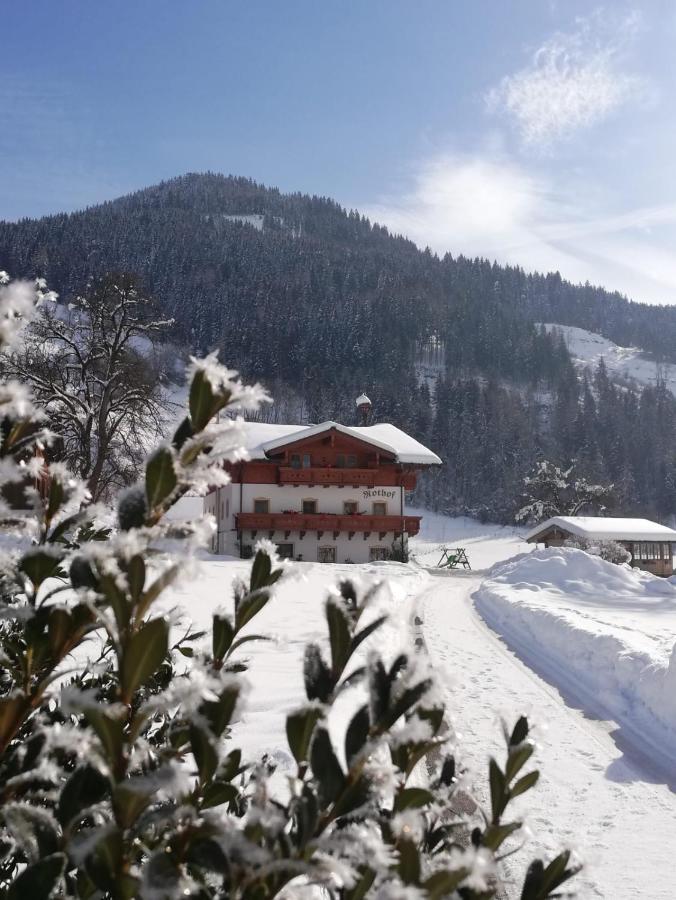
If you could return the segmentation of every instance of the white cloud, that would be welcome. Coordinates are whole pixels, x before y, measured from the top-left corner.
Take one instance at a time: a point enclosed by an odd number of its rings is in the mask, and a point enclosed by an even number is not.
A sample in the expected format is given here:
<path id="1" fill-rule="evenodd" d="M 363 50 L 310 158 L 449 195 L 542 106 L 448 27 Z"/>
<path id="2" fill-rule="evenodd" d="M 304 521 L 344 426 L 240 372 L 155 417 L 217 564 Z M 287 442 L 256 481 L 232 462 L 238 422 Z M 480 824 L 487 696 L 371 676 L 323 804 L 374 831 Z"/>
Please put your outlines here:
<path id="1" fill-rule="evenodd" d="M 676 259 L 672 250 L 676 237 L 676 203 L 605 213 L 598 191 L 585 190 L 584 184 L 566 184 L 565 190 L 551 177 L 538 176 L 509 161 L 484 157 L 442 156 L 420 165 L 411 190 L 399 197 L 386 198 L 364 210 L 370 218 L 442 254 L 479 256 L 543 272 L 558 270 L 562 276 L 576 282 L 589 281 L 649 303 L 676 303 Z"/>
<path id="2" fill-rule="evenodd" d="M 513 118 L 525 144 L 546 146 L 558 139 L 568 137 L 579 129 L 595 124 L 629 101 L 646 94 L 646 82 L 636 75 L 623 72 L 621 67 L 625 53 L 639 26 L 639 17 L 634 13 L 614 26 L 600 13 L 577 21 L 577 30 L 570 33 L 558 33 L 536 50 L 529 65 L 514 74 L 505 77 L 486 97 L 489 110 L 504 112 Z"/>

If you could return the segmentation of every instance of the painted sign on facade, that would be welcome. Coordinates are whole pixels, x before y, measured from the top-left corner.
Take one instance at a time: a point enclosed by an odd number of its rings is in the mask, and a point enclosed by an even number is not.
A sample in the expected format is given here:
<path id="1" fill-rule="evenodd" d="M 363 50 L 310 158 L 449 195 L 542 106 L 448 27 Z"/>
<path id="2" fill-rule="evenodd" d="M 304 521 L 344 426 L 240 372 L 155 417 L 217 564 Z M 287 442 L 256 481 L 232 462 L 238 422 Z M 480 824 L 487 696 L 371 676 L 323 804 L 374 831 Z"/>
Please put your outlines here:
<path id="1" fill-rule="evenodd" d="M 397 491 L 395 490 L 383 488 L 377 488 L 373 489 L 365 489 L 363 492 L 363 499 L 367 500 L 376 498 L 389 499 L 394 499 L 397 495 Z"/>

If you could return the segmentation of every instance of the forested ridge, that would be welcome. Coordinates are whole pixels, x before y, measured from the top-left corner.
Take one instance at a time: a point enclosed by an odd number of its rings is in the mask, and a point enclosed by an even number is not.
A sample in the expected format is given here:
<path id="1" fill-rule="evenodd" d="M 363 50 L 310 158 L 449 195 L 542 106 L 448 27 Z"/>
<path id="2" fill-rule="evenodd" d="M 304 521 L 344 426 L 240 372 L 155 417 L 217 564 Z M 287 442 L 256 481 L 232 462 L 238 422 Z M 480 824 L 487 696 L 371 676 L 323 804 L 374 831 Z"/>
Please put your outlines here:
<path id="1" fill-rule="evenodd" d="M 78 213 L 0 224 L 0 267 L 17 276 L 43 275 L 65 302 L 93 276 L 110 271 L 136 272 L 176 321 L 173 339 L 199 353 L 218 348 L 222 360 L 267 384 L 279 400 L 277 416 L 295 415 L 310 421 L 332 418 L 348 422 L 354 419 L 354 396 L 366 389 L 378 418 L 395 422 L 435 449 L 445 460 L 443 470 L 421 482 L 418 499 L 441 510 L 510 518 L 525 474 L 542 455 L 566 463 L 575 458 L 588 476 L 616 483 L 620 511 L 665 517 L 676 512 L 676 400 L 661 384 L 636 392 L 612 385 L 604 371 L 580 379 L 559 336 L 545 334 L 535 322 L 558 322 L 598 331 L 619 344 L 640 346 L 661 359 L 676 359 L 676 308 L 643 306 L 595 287 L 570 285 L 557 274 L 539 275 L 477 259 L 434 255 L 328 199 L 280 192 L 246 179 L 209 174 L 187 175 Z M 259 216 L 254 224 L 240 222 L 236 216 Z"/>

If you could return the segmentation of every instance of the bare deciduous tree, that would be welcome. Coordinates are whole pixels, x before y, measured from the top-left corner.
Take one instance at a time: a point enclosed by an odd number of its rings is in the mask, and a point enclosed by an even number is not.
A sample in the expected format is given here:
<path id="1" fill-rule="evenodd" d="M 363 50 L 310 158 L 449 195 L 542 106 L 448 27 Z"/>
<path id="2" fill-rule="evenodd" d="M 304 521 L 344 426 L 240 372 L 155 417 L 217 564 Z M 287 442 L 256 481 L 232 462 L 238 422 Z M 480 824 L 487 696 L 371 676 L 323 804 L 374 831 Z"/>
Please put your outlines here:
<path id="1" fill-rule="evenodd" d="M 85 481 L 94 499 L 107 497 L 113 490 L 134 481 L 147 450 L 160 436 L 170 401 L 161 384 L 162 374 L 157 361 L 156 340 L 172 321 L 161 317 L 154 301 L 141 290 L 133 275 L 105 275 L 67 307 L 54 303 L 44 305 L 28 329 L 24 346 L 3 362 L 4 373 L 29 385 L 35 398 L 47 413 L 49 424 L 60 437 L 51 454 L 64 461 L 75 474 Z"/>

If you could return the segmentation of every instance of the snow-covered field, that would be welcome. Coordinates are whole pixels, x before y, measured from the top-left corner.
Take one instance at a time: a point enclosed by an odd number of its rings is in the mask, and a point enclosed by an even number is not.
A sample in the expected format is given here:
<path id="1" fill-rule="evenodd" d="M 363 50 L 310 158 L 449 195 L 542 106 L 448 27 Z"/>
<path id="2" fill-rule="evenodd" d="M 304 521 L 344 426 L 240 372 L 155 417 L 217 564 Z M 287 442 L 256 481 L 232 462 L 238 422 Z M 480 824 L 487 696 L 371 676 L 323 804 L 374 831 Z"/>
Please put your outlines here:
<path id="1" fill-rule="evenodd" d="M 462 764 L 467 767 L 478 801 L 487 803 L 487 754 L 503 755 L 500 718 L 512 722 L 525 711 L 536 730 L 541 781 L 521 802 L 530 833 L 524 852 L 508 862 L 508 897 L 518 897 L 525 862 L 538 853 L 550 857 L 565 845 L 578 849 L 585 860 L 585 870 L 576 880 L 577 897 L 631 900 L 638 897 L 673 898 L 668 848 L 676 844 L 676 797 L 668 787 L 667 731 L 660 745 L 640 748 L 632 723 L 653 741 L 676 722 L 676 700 L 669 695 L 668 665 L 676 627 L 676 588 L 666 581 L 606 564 L 579 551 L 531 551 L 520 530 L 439 516 L 424 511 L 422 534 L 411 541 L 411 564 L 382 563 L 359 566 L 299 564 L 255 623 L 255 630 L 276 637 L 274 642 L 248 645 L 252 694 L 236 735 L 251 758 L 266 753 L 275 760 L 282 775 L 291 768 L 284 731 L 285 715 L 302 700 L 302 656 L 306 641 L 324 640 L 323 600 L 338 578 L 358 579 L 363 585 L 384 580 L 373 614 L 385 609 L 392 619 L 377 641 L 377 649 L 387 655 L 411 643 L 413 615 L 422 617 L 422 633 L 444 693 Z M 205 555 L 196 574 L 190 572 L 171 600 L 199 627 L 207 626 L 216 607 L 230 605 L 233 579 L 248 574 L 248 562 Z M 442 546 L 465 546 L 473 571 L 433 573 Z M 339 710 L 333 733 L 343 726 Z M 473 596 L 490 626 L 476 612 Z"/>
<path id="2" fill-rule="evenodd" d="M 341 580 L 350 578 L 364 590 L 379 581 L 383 584 L 374 597 L 370 618 L 387 612 L 389 619 L 372 640 L 364 643 L 361 657 L 368 652 L 372 643 L 377 640 L 378 651 L 386 658 L 413 646 L 411 622 L 416 597 L 426 582 L 426 575 L 410 566 L 387 562 L 361 565 L 327 565 L 297 562 L 280 583 L 273 597 L 248 630 L 273 639 L 269 641 L 246 644 L 240 657 L 250 659 L 251 665 L 246 675 L 251 690 L 243 719 L 236 728 L 236 739 L 253 760 L 266 753 L 275 760 L 280 773 L 296 771 L 286 746 L 285 727 L 286 715 L 305 701 L 302 672 L 304 647 L 310 642 L 326 643 L 327 632 L 324 614 L 324 603 L 329 591 Z M 177 606 L 184 620 L 193 622 L 196 630 L 207 630 L 210 634 L 212 614 L 219 608 L 232 612 L 233 581 L 237 578 L 247 579 L 251 563 L 242 560 L 204 555 L 196 574 L 189 572 L 182 584 L 172 594 L 168 603 Z M 329 724 L 337 730 L 346 726 L 339 707 L 336 720 Z"/>
<path id="3" fill-rule="evenodd" d="M 442 547 L 461 547 L 465 549 L 473 571 L 480 571 L 488 568 L 497 562 L 531 550 L 532 546 L 526 543 L 523 537 L 528 529 L 497 525 L 492 523 L 483 524 L 468 517 L 448 517 L 422 509 L 410 509 L 410 514 L 422 516 L 421 529 L 419 534 L 410 540 L 410 553 L 414 561 L 424 567 L 436 567 L 441 557 Z"/>
<path id="4" fill-rule="evenodd" d="M 543 325 L 549 332 L 556 330 L 562 334 L 574 362 L 581 368 L 590 368 L 593 372 L 603 358 L 611 378 L 626 383 L 635 383 L 640 386 L 655 384 L 658 374 L 664 379 L 667 387 L 672 393 L 676 394 L 676 365 L 668 363 L 659 365 L 640 349 L 620 346 L 600 335 L 578 327 L 547 323 Z"/>

